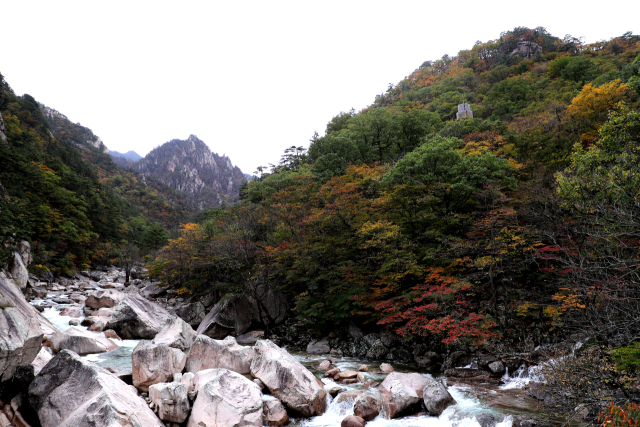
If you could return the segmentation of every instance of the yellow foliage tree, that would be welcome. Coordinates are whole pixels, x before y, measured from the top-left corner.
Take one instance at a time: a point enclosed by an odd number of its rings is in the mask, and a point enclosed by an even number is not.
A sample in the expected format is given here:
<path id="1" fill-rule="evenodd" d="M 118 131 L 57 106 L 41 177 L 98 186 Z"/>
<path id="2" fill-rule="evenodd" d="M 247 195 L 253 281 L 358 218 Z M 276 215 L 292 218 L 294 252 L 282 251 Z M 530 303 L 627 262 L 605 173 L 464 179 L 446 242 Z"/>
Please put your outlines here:
<path id="1" fill-rule="evenodd" d="M 623 83 L 618 79 L 598 87 L 594 86 L 590 83 L 584 86 L 581 92 L 574 98 L 569 106 L 563 119 L 563 124 L 573 133 L 579 133 L 581 140 L 585 145 L 589 145 L 598 138 L 598 128 L 607 121 L 609 112 L 616 109 L 616 105 L 627 98 L 628 94 L 628 84 Z"/>

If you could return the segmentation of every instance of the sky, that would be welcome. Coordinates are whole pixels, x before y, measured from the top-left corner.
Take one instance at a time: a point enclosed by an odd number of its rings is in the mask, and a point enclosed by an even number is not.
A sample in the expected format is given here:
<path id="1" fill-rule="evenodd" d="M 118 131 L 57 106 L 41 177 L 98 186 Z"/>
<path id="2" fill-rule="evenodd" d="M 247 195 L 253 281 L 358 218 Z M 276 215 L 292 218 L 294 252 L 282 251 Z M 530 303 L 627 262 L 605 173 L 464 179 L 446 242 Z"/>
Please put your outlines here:
<path id="1" fill-rule="evenodd" d="M 92 129 L 110 149 L 122 152 L 133 150 L 142 155 L 168 141 L 196 135 L 218 154 L 226 154 L 244 173 L 252 173 L 259 166 L 277 162 L 287 146 L 307 146 L 315 131 L 322 135 L 329 119 L 343 111 L 364 109 L 392 83 L 397 83 L 426 61 L 472 48 L 476 41 L 489 41 L 518 26 L 543 27 L 559 38 L 568 33 L 589 43 L 621 35 L 627 31 L 640 34 L 639 7 L 636 0 L 615 0 L 595 3 L 539 0 L 535 2 L 493 1 L 349 1 L 275 1 L 157 1 L 36 1 L 0 0 L 0 72 L 18 95 L 28 93 L 38 101 L 65 114 L 72 121 Z"/>

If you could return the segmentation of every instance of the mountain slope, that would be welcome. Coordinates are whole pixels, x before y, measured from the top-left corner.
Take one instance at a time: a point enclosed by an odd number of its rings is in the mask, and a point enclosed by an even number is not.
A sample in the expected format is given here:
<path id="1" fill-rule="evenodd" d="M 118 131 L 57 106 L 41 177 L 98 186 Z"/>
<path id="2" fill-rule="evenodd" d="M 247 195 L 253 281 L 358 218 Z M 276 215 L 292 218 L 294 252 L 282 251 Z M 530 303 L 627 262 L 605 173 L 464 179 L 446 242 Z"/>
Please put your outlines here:
<path id="1" fill-rule="evenodd" d="M 246 179 L 239 167 L 234 167 L 228 157 L 212 153 L 206 144 L 192 134 L 187 140 L 173 140 L 156 148 L 134 165 L 134 169 L 145 175 L 155 177 L 169 186 L 192 197 L 195 203 L 200 210 L 225 204 L 232 204 L 237 202 L 239 189 Z"/>

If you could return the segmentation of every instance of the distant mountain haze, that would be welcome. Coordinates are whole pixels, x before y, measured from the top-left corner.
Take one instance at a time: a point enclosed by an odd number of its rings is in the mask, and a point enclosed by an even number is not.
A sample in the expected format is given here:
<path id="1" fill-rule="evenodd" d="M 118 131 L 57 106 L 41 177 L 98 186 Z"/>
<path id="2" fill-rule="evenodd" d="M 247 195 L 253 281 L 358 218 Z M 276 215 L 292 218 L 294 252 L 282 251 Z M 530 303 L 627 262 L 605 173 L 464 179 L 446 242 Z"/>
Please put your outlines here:
<path id="1" fill-rule="evenodd" d="M 126 153 L 121 153 L 117 151 L 113 150 L 109 150 L 109 154 L 113 157 L 118 157 L 128 159 L 134 161 L 132 162 L 136 162 L 142 158 L 144 158 L 134 151 L 131 150 Z"/>

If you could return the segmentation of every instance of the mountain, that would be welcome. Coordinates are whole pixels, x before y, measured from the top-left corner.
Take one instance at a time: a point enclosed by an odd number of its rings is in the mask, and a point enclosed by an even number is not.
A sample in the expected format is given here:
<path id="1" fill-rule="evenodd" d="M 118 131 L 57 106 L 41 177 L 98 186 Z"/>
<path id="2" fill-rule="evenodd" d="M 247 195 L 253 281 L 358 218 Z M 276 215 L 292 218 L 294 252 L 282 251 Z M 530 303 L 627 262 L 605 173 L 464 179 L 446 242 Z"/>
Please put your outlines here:
<path id="1" fill-rule="evenodd" d="M 175 139 L 157 147 L 134 165 L 134 169 L 147 176 L 155 177 L 172 188 L 180 191 L 192 197 L 198 209 L 202 210 L 208 208 L 237 203 L 240 186 L 247 180 L 241 170 L 233 165 L 228 157 L 213 153 L 206 144 L 195 136 L 191 135 L 185 140 Z"/>
<path id="2" fill-rule="evenodd" d="M 113 150 L 109 150 L 109 154 L 113 157 L 118 157 L 133 160 L 131 161 L 136 162 L 142 158 L 144 158 L 134 151 L 131 150 L 126 153 L 121 153 L 117 151 Z"/>

